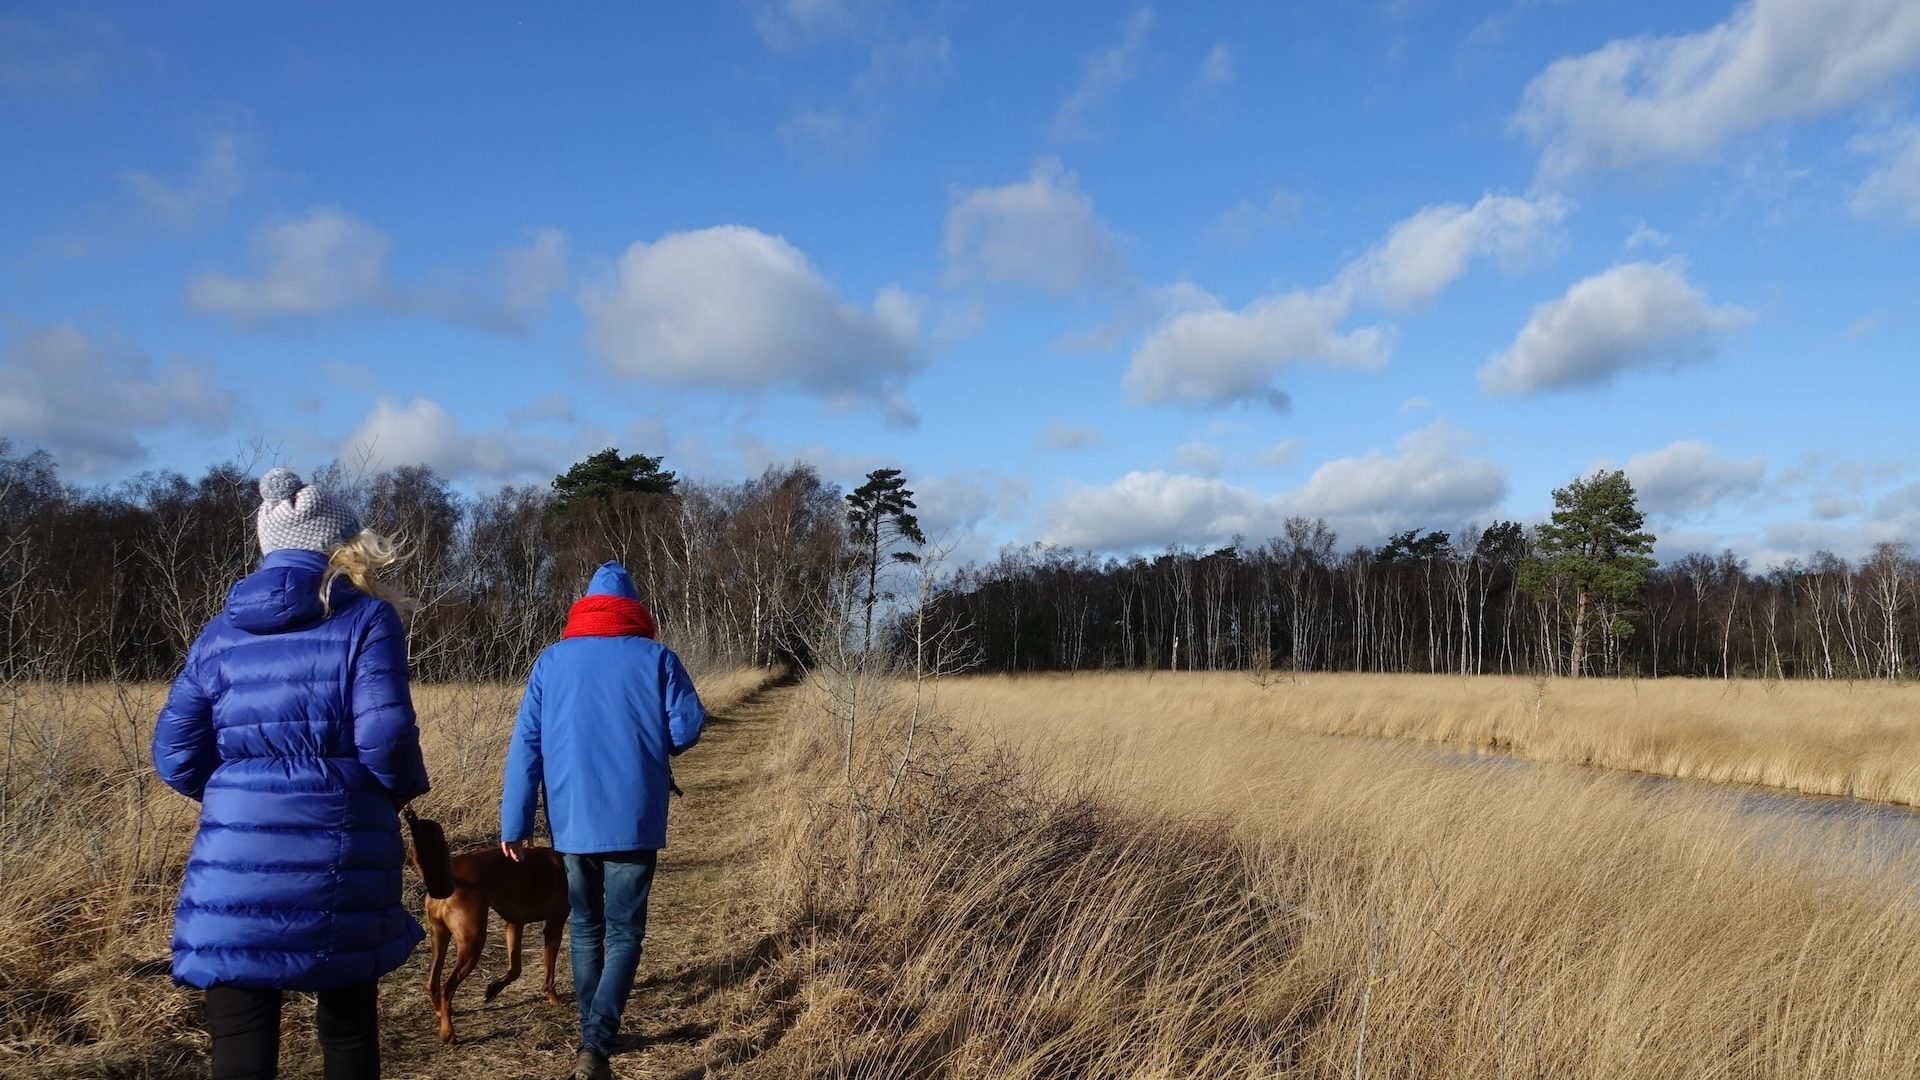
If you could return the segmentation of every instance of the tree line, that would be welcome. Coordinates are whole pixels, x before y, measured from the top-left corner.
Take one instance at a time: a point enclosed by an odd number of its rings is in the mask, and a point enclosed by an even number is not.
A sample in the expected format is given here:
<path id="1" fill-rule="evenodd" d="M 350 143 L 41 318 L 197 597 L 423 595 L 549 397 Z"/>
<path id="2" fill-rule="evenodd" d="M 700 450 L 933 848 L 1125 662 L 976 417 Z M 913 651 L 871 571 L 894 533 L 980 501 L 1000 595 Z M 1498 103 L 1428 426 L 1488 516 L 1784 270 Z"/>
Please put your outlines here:
<path id="1" fill-rule="evenodd" d="M 1328 671 L 1858 679 L 1909 677 L 1920 653 L 1919 566 L 1901 544 L 1881 543 L 1859 562 L 1826 552 L 1757 571 L 1732 553 L 1693 554 L 1659 567 L 1630 483 L 1621 472 L 1601 472 L 1557 490 L 1552 517 L 1531 530 L 1509 520 L 1454 531 L 1407 530 L 1376 546 L 1343 547 L 1325 520 L 1289 517 L 1279 536 L 1208 550 L 1174 548 L 1153 556 L 1107 558 L 1038 544 L 1004 550 L 992 563 L 963 569 L 935 603 L 938 618 L 970 626 L 983 667 L 1003 671 L 1098 669 L 1239 670 L 1262 674 Z"/>
<path id="2" fill-rule="evenodd" d="M 973 663 L 997 671 L 1105 669 L 1416 672 L 1727 677 L 1906 678 L 1920 660 L 1919 567 L 1902 545 L 1882 544 L 1856 562 L 1826 552 L 1757 571 L 1729 552 L 1691 555 L 1659 567 L 1630 483 L 1622 473 L 1595 473 L 1556 491 L 1553 516 L 1531 529 L 1507 520 L 1452 531 L 1409 529 L 1377 545 L 1344 546 L 1325 520 L 1290 517 L 1274 537 L 1118 559 L 1040 545 L 1008 546 L 992 561 L 951 570 L 917 565 L 926 548 L 908 481 L 897 469 L 876 470 L 848 494 L 800 462 L 731 484 L 685 481 L 653 457 L 607 449 L 574 465 L 551 482 L 466 494 L 424 465 L 366 473 L 336 464 L 309 479 L 347 495 L 369 526 L 401 537 L 408 552 L 395 581 L 417 603 L 409 620 L 414 671 L 425 680 L 517 677 L 555 636 L 594 566 L 611 557 L 627 564 L 674 647 L 700 662 L 805 661 L 805 641 L 831 607 L 857 651 L 909 655 L 931 625 L 966 639 Z M 224 462 L 193 478 L 162 470 L 111 486 L 68 486 L 46 453 L 18 451 L 0 438 L 0 678 L 167 678 L 193 637 L 258 558 L 251 527 L 258 462 Z M 922 583 L 903 601 L 892 589 L 916 572 Z"/>

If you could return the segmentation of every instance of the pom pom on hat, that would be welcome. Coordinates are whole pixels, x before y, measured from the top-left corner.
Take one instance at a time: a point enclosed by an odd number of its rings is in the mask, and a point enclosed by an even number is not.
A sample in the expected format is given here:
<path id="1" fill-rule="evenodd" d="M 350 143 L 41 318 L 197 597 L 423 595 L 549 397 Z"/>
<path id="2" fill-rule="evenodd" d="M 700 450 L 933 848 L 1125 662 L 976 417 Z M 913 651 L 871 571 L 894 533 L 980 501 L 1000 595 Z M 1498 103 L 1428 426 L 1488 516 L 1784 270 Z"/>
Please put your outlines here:
<path id="1" fill-rule="evenodd" d="M 259 489 L 263 501 L 256 515 L 256 527 L 263 555 L 279 550 L 307 550 L 327 554 L 338 544 L 351 539 L 361 531 L 359 520 L 352 510 L 337 496 L 305 484 L 296 473 L 284 467 L 276 467 L 260 478 Z"/>

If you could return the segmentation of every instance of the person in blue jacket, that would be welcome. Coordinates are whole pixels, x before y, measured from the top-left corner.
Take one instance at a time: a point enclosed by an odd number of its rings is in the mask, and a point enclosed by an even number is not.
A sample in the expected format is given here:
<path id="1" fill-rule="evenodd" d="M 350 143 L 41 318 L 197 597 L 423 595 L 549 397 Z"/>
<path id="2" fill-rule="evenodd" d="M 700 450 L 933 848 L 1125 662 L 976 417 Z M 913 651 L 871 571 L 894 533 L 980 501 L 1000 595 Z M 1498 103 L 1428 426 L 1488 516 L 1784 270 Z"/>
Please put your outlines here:
<path id="1" fill-rule="evenodd" d="M 564 854 L 571 911 L 571 957 L 582 1034 L 573 1076 L 582 1080 L 603 1080 L 610 1075 L 607 1058 L 636 975 L 658 849 L 665 847 L 671 776 L 669 758 L 691 748 L 699 739 L 706 714 L 690 678 L 675 653 L 655 641 L 655 623 L 622 565 L 609 561 L 596 570 L 586 594 L 571 608 L 562 640 L 543 651 L 531 669 L 508 752 L 501 810 L 502 851 L 519 861 L 534 830 L 537 799 L 543 790 L 554 848 Z"/>
<path id="2" fill-rule="evenodd" d="M 173 975 L 177 983 L 204 989 L 214 1080 L 276 1076 L 282 991 L 317 991 L 316 1023 L 327 1080 L 378 1077 L 377 980 L 403 963 L 423 934 L 400 900 L 404 851 L 396 808 L 429 790 L 409 690 L 405 630 L 375 575 L 396 558 L 392 542 L 365 530 L 345 503 L 278 467 L 261 479 L 256 528 L 264 558 L 258 570 L 233 585 L 223 609 L 194 641 L 157 721 L 151 750 L 158 773 L 169 786 L 202 806 L 179 898 L 172 939 Z"/>

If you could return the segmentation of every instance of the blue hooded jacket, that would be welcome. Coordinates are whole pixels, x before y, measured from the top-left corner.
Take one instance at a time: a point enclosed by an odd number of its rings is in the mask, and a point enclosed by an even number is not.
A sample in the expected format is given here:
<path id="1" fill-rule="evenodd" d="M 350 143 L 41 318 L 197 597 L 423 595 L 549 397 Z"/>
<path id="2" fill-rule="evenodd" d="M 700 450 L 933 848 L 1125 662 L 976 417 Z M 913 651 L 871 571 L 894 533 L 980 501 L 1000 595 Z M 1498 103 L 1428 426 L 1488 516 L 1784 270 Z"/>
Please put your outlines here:
<path id="1" fill-rule="evenodd" d="M 324 616 L 319 594 L 326 558 L 312 551 L 284 550 L 267 555 L 260 569 L 233 586 L 225 608 L 197 638 L 159 716 L 152 745 L 156 769 L 169 787 L 203 804 L 181 891 L 172 941 L 174 979 L 186 985 L 317 991 L 374 980 L 402 964 L 423 933 L 401 904 L 403 848 L 395 805 L 429 790 L 408 685 L 405 631 L 394 608 L 337 580 L 330 596 L 333 614 Z"/>
<path id="2" fill-rule="evenodd" d="M 545 649 L 532 667 L 508 752 L 501 811 L 501 837 L 506 840 L 526 840 L 533 835 L 537 799 L 543 790 L 555 849 L 574 854 L 660 849 L 666 844 L 671 757 L 693 746 L 699 739 L 706 715 L 691 680 L 675 653 L 655 641 L 637 636 L 567 638 Z M 607 562 L 596 571 L 586 594 L 639 599 L 630 577 L 618 563 Z"/>

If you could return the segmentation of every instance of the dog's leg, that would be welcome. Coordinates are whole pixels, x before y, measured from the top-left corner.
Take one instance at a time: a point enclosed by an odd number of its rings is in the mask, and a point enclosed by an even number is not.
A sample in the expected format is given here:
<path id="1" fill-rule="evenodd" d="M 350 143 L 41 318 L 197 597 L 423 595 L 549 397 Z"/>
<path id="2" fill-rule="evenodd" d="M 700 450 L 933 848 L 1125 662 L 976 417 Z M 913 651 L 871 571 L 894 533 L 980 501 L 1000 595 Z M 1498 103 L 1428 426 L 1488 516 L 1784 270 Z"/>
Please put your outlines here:
<path id="1" fill-rule="evenodd" d="M 437 1015 L 441 1014 L 442 1006 L 441 994 L 445 957 L 450 938 L 450 932 L 438 912 L 429 907 L 426 914 L 431 960 L 427 986 L 431 1003 Z"/>
<path id="2" fill-rule="evenodd" d="M 544 926 L 543 947 L 544 974 L 543 989 L 546 1000 L 551 1004 L 560 1004 L 561 1000 L 556 990 L 556 969 L 558 954 L 566 922 L 564 918 L 549 917 Z"/>
<path id="3" fill-rule="evenodd" d="M 453 1042 L 452 1001 L 459 985 L 476 967 L 484 947 L 488 913 L 485 905 L 478 905 L 477 911 L 464 906 L 450 913 L 448 922 L 458 952 L 441 993 L 440 1036 L 443 1042 Z"/>
<path id="4" fill-rule="evenodd" d="M 508 956 L 508 966 L 504 974 L 488 983 L 485 993 L 485 1000 L 490 1002 L 508 985 L 517 979 L 522 972 L 521 924 L 502 919 Z"/>

